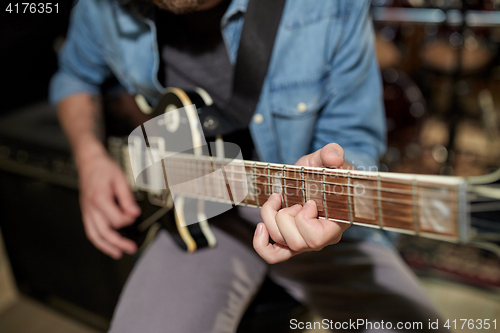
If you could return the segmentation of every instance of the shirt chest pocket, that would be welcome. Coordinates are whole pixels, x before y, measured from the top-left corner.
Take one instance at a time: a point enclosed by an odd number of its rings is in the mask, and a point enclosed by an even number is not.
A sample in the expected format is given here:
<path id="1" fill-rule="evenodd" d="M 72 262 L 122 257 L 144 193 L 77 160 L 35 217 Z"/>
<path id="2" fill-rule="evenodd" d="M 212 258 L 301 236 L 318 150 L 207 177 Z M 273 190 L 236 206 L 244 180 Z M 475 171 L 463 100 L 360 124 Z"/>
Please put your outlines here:
<path id="1" fill-rule="evenodd" d="M 270 83 L 270 105 L 272 113 L 277 116 L 291 118 L 304 117 L 313 115 L 321 110 L 334 92 L 329 77 L 329 71 L 324 72 L 306 77 L 290 79 L 274 80 Z"/>

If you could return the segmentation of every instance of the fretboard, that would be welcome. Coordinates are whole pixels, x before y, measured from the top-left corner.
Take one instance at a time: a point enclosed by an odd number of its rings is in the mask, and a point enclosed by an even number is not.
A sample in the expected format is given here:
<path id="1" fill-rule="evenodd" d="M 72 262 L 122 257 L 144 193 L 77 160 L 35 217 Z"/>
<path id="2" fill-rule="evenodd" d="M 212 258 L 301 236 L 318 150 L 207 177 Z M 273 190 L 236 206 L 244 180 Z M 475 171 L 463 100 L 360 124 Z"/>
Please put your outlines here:
<path id="1" fill-rule="evenodd" d="M 339 169 L 327 169 L 237 160 L 223 159 L 185 154 L 179 154 L 165 159 L 154 167 L 149 167 L 136 180 L 132 173 L 127 146 L 119 140 L 113 145 L 112 154 L 121 162 L 133 189 L 145 189 L 140 183 L 147 183 L 155 179 L 163 184 L 165 177 L 172 194 L 212 201 L 217 201 L 235 205 L 261 207 L 273 193 L 280 193 L 282 200 L 282 207 L 290 207 L 296 204 L 302 205 L 309 200 L 314 200 L 318 209 L 318 218 L 339 222 L 455 242 L 467 242 L 470 236 L 469 207 L 467 196 L 467 181 L 459 177 L 418 175 Z M 164 190 L 147 190 L 155 196 L 163 197 Z"/>
<path id="2" fill-rule="evenodd" d="M 166 159 L 163 165 L 168 179 L 175 179 L 175 185 L 170 181 L 169 185 L 175 194 L 212 201 L 218 201 L 238 205 L 261 207 L 273 193 L 280 193 L 282 200 L 282 207 L 290 207 L 296 204 L 302 205 L 309 200 L 315 201 L 320 218 L 333 221 L 451 241 L 466 241 L 469 234 L 466 191 L 466 183 L 464 179 L 457 177 L 428 176 L 338 169 L 326 169 L 204 157 L 196 157 L 192 155 L 177 155 L 176 158 Z"/>

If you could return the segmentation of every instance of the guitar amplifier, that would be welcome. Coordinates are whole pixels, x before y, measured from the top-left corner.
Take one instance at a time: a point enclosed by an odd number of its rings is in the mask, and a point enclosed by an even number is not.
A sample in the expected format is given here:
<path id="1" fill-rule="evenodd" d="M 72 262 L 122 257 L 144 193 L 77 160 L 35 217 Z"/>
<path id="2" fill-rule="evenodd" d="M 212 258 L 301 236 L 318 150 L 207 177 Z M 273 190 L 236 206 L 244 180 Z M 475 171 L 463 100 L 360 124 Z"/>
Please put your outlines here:
<path id="1" fill-rule="evenodd" d="M 125 256 L 118 262 L 101 253 L 87 240 L 84 231 L 79 207 L 76 170 L 71 157 L 69 145 L 58 124 L 55 109 L 46 103 L 40 103 L 8 114 L 0 118 L 0 226 L 17 285 L 20 291 L 90 324 L 95 327 L 105 329 L 111 317 L 121 289 L 135 261 L 132 256 Z"/>

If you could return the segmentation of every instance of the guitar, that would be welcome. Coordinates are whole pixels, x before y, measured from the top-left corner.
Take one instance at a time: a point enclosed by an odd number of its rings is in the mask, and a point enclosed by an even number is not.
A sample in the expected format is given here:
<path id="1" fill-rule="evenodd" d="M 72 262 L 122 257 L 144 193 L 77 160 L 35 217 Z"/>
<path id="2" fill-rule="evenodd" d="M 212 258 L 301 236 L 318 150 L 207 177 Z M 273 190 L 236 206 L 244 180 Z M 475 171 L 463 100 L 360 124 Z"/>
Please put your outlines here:
<path id="1" fill-rule="evenodd" d="M 500 170 L 492 174 L 473 178 L 391 173 L 367 171 L 305 167 L 241 160 L 238 156 L 238 149 L 223 142 L 221 136 L 215 135 L 215 142 L 206 142 L 202 132 L 216 133 L 219 123 L 223 133 L 228 126 L 214 108 L 210 108 L 212 100 L 202 88 L 190 93 L 177 88 L 168 88 L 155 108 L 150 107 L 143 96 L 136 96 L 136 101 L 140 109 L 155 121 L 157 132 L 163 130 L 163 134 L 155 133 L 147 123 L 138 127 L 129 139 L 115 138 L 110 139 L 110 149 L 116 160 L 120 162 L 135 194 L 147 195 L 150 204 L 161 208 L 141 225 L 144 230 L 168 212 L 176 211 L 168 220 L 175 220 L 175 224 L 168 227 L 186 251 L 193 252 L 202 247 L 216 246 L 216 240 L 207 222 L 208 218 L 218 214 L 207 213 L 207 202 L 217 202 L 225 206 L 222 211 L 240 205 L 260 208 L 273 193 L 281 193 L 283 208 L 315 200 L 318 210 L 318 218 L 339 222 L 452 242 L 470 243 L 500 252 L 496 243 L 500 240 L 499 223 L 495 220 L 500 214 Z M 142 135 L 143 145 L 148 165 L 138 168 L 136 159 L 129 156 L 138 152 L 137 141 Z M 168 150 L 171 142 L 177 145 L 181 142 L 182 149 Z M 153 181 L 165 184 L 159 188 L 149 186 Z M 231 150 L 233 156 L 224 156 Z M 495 226 L 497 231 L 491 230 L 490 226 Z"/>

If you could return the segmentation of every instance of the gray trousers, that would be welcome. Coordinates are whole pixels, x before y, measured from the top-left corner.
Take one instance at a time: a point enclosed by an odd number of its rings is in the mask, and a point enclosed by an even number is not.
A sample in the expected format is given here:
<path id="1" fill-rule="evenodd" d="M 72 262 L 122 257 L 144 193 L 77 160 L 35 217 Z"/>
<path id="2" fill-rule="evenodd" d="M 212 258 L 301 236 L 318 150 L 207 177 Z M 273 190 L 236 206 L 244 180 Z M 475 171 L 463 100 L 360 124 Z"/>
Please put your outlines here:
<path id="1" fill-rule="evenodd" d="M 277 283 L 284 287 L 293 297 L 309 306 L 323 318 L 330 320 L 331 327 L 350 321 L 365 320 L 366 325 L 350 330 L 346 327 L 337 331 L 368 332 L 417 332 L 428 331 L 429 320 L 434 321 L 438 318 L 437 312 L 419 285 L 417 279 L 395 252 L 387 247 L 365 242 L 341 241 L 318 252 L 306 252 L 277 265 L 268 265 L 255 252 L 251 246 L 253 231 L 252 225 L 240 223 L 243 215 L 249 220 L 260 220 L 258 210 L 247 208 L 243 211 L 233 210 L 212 221 L 213 229 L 218 241 L 217 247 L 190 254 L 183 252 L 166 232 L 162 231 L 138 261 L 123 291 L 113 317 L 110 333 L 205 333 L 235 332 L 239 322 L 267 274 Z M 407 330 L 396 330 L 397 324 L 416 325 Z M 392 330 L 384 329 L 379 325 L 383 319 L 387 329 L 387 322 L 391 322 Z M 422 322 L 422 328 L 418 328 L 418 322 Z"/>

